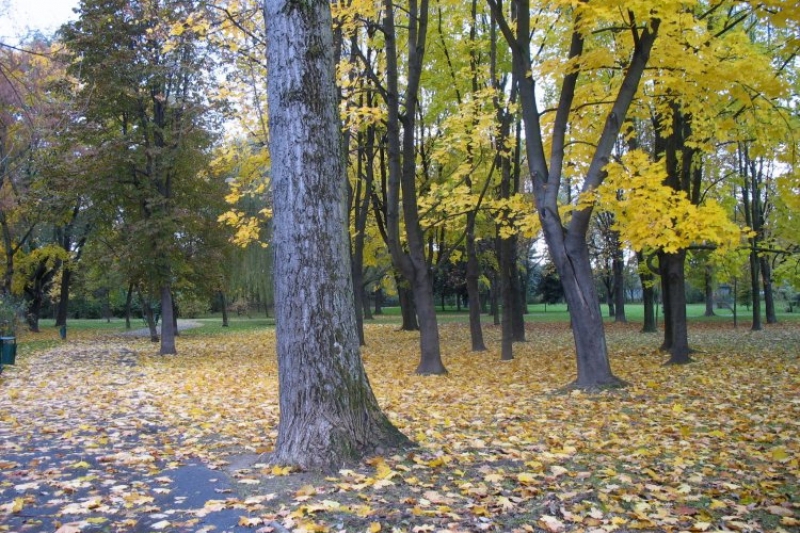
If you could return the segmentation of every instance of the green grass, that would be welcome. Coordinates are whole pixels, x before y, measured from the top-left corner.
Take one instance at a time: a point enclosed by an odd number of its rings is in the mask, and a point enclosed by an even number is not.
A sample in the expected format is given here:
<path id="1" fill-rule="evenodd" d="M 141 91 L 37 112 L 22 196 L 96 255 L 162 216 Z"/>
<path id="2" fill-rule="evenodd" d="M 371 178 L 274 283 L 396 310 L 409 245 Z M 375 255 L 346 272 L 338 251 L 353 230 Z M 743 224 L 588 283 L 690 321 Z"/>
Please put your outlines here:
<path id="1" fill-rule="evenodd" d="M 184 330 L 181 334 L 189 337 L 234 334 L 266 328 L 275 326 L 274 318 L 261 316 L 229 316 L 229 327 L 222 328 L 222 320 L 219 313 L 193 320 L 203 323 L 203 327 Z M 102 319 L 72 319 L 68 321 L 68 339 L 77 337 L 119 333 L 126 331 L 124 319 L 114 318 L 109 321 Z M 525 320 L 530 323 L 548 323 L 569 322 L 569 315 L 565 304 L 543 305 L 545 304 L 529 304 Z M 40 324 L 41 334 L 32 334 L 22 330 L 18 334 L 19 341 L 24 350 L 46 348 L 50 343 L 58 341 L 58 329 L 54 327 L 52 320 L 42 320 Z M 686 307 L 690 326 L 694 323 L 733 323 L 732 311 L 726 309 L 715 309 L 717 315 L 713 317 L 705 317 L 705 304 L 691 304 Z M 437 306 L 437 318 L 440 323 L 467 323 L 469 314 L 466 309 L 458 311 L 454 308 L 441 309 Z M 401 323 L 399 307 L 384 307 L 383 313 L 365 322 L 396 324 Z M 625 307 L 628 323 L 643 323 L 643 309 L 641 304 L 629 304 Z M 749 327 L 752 315 L 748 309 L 742 306 L 738 310 L 739 327 Z M 782 310 L 777 314 L 780 322 L 800 322 L 800 313 L 788 313 Z M 132 329 L 141 329 L 146 326 L 140 318 L 134 318 L 131 322 Z M 487 314 L 482 314 L 482 322 L 488 325 L 493 323 L 493 317 Z M 613 322 L 613 317 L 608 317 L 608 307 L 603 305 L 602 310 L 607 322 Z M 663 317 L 659 308 L 658 325 L 662 324 Z"/>

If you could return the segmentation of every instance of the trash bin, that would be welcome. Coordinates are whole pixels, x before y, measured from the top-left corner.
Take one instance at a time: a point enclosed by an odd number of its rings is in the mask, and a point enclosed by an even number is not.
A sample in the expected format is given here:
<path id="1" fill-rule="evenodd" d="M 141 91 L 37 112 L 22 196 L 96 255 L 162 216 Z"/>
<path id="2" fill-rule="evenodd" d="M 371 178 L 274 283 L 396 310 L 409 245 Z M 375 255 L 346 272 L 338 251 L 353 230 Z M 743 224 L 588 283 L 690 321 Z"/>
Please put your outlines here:
<path id="1" fill-rule="evenodd" d="M 15 337 L 0 337 L 0 364 L 9 365 L 14 365 L 15 362 L 17 346 Z"/>
<path id="2" fill-rule="evenodd" d="M 66 340 L 67 334 L 67 327 L 66 325 L 62 325 L 59 329 L 59 333 L 61 340 Z"/>

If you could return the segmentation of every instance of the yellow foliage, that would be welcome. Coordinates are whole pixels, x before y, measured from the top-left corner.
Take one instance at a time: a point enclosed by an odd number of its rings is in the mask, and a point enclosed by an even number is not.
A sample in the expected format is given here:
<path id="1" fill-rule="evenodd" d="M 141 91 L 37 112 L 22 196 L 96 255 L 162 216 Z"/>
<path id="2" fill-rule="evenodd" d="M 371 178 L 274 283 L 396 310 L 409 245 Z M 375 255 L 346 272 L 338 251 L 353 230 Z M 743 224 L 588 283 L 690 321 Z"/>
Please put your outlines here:
<path id="1" fill-rule="evenodd" d="M 695 205 L 687 198 L 685 193 L 664 185 L 666 174 L 663 162 L 653 162 L 645 152 L 633 151 L 624 155 L 621 163 L 610 163 L 606 168 L 608 177 L 597 191 L 597 196 L 603 209 L 610 211 L 615 215 L 614 229 L 620 233 L 621 238 L 635 250 L 646 248 L 662 249 L 668 253 L 684 249 L 693 244 L 713 244 L 723 247 L 738 246 L 743 236 L 742 229 L 731 221 L 727 213 L 711 198 L 701 205 Z"/>

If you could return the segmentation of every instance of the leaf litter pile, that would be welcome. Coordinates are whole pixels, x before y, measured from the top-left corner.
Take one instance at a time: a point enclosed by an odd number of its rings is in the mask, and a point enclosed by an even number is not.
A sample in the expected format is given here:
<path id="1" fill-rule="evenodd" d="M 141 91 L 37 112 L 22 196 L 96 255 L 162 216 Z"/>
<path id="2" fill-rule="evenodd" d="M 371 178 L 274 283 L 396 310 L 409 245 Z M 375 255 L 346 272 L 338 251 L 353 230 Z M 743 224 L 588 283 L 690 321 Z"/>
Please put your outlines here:
<path id="1" fill-rule="evenodd" d="M 377 456 L 328 476 L 298 472 L 268 463 L 277 432 L 277 372 L 273 331 L 219 336 L 187 336 L 179 340 L 179 357 L 157 357 L 149 342 L 127 338 L 83 338 L 40 353 L 23 355 L 0 376 L 0 531 L 56 531 L 63 533 L 104 531 L 441 532 L 778 531 L 800 531 L 800 330 L 795 322 L 756 333 L 717 323 L 692 326 L 693 365 L 663 367 L 666 357 L 655 349 L 661 338 L 639 333 L 636 326 L 608 326 L 613 371 L 631 384 L 625 389 L 597 393 L 561 392 L 574 377 L 574 354 L 566 324 L 530 324 L 529 342 L 515 345 L 515 361 L 500 363 L 498 349 L 471 354 L 465 325 L 452 324 L 441 327 L 446 376 L 422 377 L 412 374 L 417 362 L 417 336 L 388 325 L 368 325 L 364 359 L 376 396 L 395 424 L 418 444 L 417 448 Z M 486 328 L 490 346 L 499 346 L 498 330 Z M 206 474 L 186 483 L 187 467 Z"/>

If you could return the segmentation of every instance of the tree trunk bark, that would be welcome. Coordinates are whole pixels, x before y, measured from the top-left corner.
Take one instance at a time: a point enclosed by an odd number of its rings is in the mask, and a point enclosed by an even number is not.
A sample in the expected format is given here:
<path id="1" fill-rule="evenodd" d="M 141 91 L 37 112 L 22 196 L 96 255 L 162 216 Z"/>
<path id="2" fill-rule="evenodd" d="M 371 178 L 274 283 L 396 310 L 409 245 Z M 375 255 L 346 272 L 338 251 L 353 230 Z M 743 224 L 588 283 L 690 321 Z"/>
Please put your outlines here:
<path id="1" fill-rule="evenodd" d="M 227 297 L 225 291 L 219 291 L 222 310 L 222 327 L 229 327 L 229 318 L 227 309 L 228 305 Z"/>
<path id="2" fill-rule="evenodd" d="M 131 310 L 134 286 L 133 283 L 130 283 L 127 292 L 126 296 L 125 309 L 125 319 L 126 329 L 129 330 L 131 329 Z"/>
<path id="3" fill-rule="evenodd" d="M 772 281 L 772 273 L 770 264 L 767 257 L 760 257 L 761 271 L 764 291 L 765 313 L 767 324 L 775 324 L 778 322 L 776 313 Z"/>
<path id="4" fill-rule="evenodd" d="M 758 331 L 762 329 L 761 299 L 760 288 L 760 265 L 757 251 L 754 248 L 750 253 L 750 273 L 751 291 L 752 313 L 752 321 L 751 330 Z M 756 245 L 756 241 L 753 238 L 753 249 Z"/>
<path id="5" fill-rule="evenodd" d="M 478 352 L 486 350 L 482 332 L 481 319 L 481 312 L 480 289 L 479 285 L 480 267 L 477 255 L 477 250 L 474 232 L 476 213 L 472 210 L 467 216 L 466 243 L 467 262 L 466 267 L 466 286 L 468 298 L 469 314 L 469 321 L 471 344 L 471 348 L 473 352 Z"/>
<path id="6" fill-rule="evenodd" d="M 513 326 L 512 317 L 514 310 L 513 288 L 511 278 L 513 274 L 511 265 L 512 257 L 512 250 L 513 242 L 508 238 L 502 238 L 498 236 L 499 246 L 499 282 L 501 294 L 501 360 L 508 361 L 513 359 Z"/>
<path id="7" fill-rule="evenodd" d="M 625 281 L 624 268 L 625 266 L 623 252 L 618 236 L 614 240 L 616 248 L 614 252 L 614 256 L 612 265 L 613 273 L 614 309 L 615 307 L 614 319 L 615 323 L 627 323 L 625 311 Z"/>
<path id="8" fill-rule="evenodd" d="M 175 342 L 176 332 L 175 318 L 172 294 L 170 285 L 166 283 L 160 288 L 161 306 L 161 336 L 160 355 L 172 355 L 177 354 Z"/>
<path id="9" fill-rule="evenodd" d="M 655 317 L 655 301 L 654 276 L 650 266 L 643 253 L 640 251 L 636 253 L 640 281 L 642 288 L 643 322 L 642 333 L 653 333 L 657 331 L 657 327 Z"/>
<path id="10" fill-rule="evenodd" d="M 361 363 L 356 327 L 350 255 L 347 233 L 346 186 L 334 75 L 332 24 L 328 2 L 311 0 L 301 3 L 278 0 L 264 1 L 264 17 L 267 22 L 267 47 L 270 138 L 274 198 L 275 304 L 280 406 L 279 431 L 273 461 L 306 469 L 334 471 L 369 454 L 381 453 L 408 442 L 381 411 Z"/>
<path id="11" fill-rule="evenodd" d="M 374 292 L 374 315 L 383 315 L 383 289 L 379 286 Z"/>
<path id="12" fill-rule="evenodd" d="M 62 271 L 62 274 L 59 293 L 59 300 L 55 324 L 56 327 L 65 326 L 67 323 L 69 304 L 69 291 L 72 271 L 69 267 L 65 266 Z"/>
<path id="13" fill-rule="evenodd" d="M 686 251 L 682 250 L 675 253 L 662 253 L 659 258 L 662 263 L 662 275 L 666 280 L 664 298 L 665 304 L 669 300 L 669 306 L 665 305 L 665 325 L 667 318 L 666 308 L 669 307 L 669 319 L 671 336 L 669 345 L 670 358 L 667 364 L 685 364 L 691 362 L 688 335 L 685 289 L 685 265 Z"/>
<path id="14" fill-rule="evenodd" d="M 706 264 L 704 271 L 704 281 L 705 303 L 705 311 L 704 316 L 708 317 L 715 316 L 714 305 L 713 276 L 713 270 L 710 264 Z"/>
<path id="15" fill-rule="evenodd" d="M 402 321 L 401 326 L 401 330 L 406 331 L 417 331 L 419 328 L 414 299 L 413 291 L 409 288 L 405 287 L 405 281 L 398 279 L 397 283 L 398 297 L 400 308 Z"/>
<path id="16" fill-rule="evenodd" d="M 155 343 L 159 341 L 159 336 L 156 321 L 151 303 L 149 299 L 145 299 L 141 292 L 139 294 L 140 303 L 145 320 L 147 324 L 150 335 L 150 341 Z"/>
<path id="17" fill-rule="evenodd" d="M 560 221 L 556 220 L 551 222 L 552 217 L 540 215 L 548 244 L 551 256 L 559 274 L 570 315 L 576 350 L 577 370 L 578 374 L 573 386 L 584 389 L 621 386 L 625 383 L 612 373 L 609 362 L 602 314 L 596 289 L 587 246 L 582 236 L 564 239 Z"/>
<path id="18" fill-rule="evenodd" d="M 511 278 L 512 304 L 513 308 L 512 317 L 512 342 L 526 342 L 525 327 L 525 296 L 523 286 L 520 278 L 518 266 L 518 238 L 516 234 L 512 240 L 512 251 Z"/>

